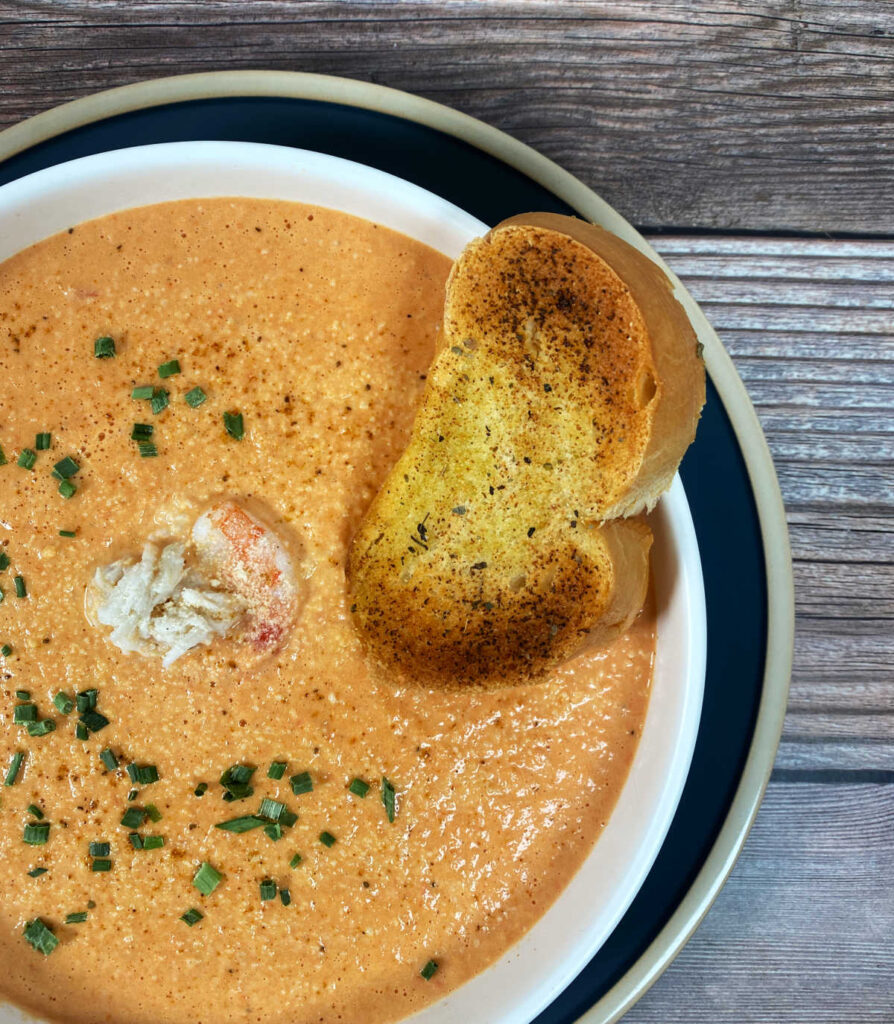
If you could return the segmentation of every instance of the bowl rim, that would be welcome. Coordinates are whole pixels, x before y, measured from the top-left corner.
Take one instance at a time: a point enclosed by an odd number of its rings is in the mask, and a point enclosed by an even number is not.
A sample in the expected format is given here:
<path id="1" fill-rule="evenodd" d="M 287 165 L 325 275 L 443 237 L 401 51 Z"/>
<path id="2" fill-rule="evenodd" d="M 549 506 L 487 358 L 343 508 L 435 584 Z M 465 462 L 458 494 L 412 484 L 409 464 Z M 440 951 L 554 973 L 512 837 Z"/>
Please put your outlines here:
<path id="1" fill-rule="evenodd" d="M 790 547 L 783 503 L 770 453 L 752 404 L 731 360 L 702 313 L 683 288 L 687 309 L 704 345 L 707 368 L 735 432 L 751 482 L 763 545 L 768 615 L 766 653 L 762 691 L 750 747 L 735 794 L 709 854 L 680 903 L 658 935 L 625 974 L 579 1020 L 581 1024 L 610 1024 L 628 1010 L 651 986 L 675 958 L 707 912 L 734 865 L 752 825 L 772 770 L 786 709 L 794 646 L 794 594 Z M 592 190 L 547 157 L 496 128 L 442 104 L 395 89 L 358 80 L 301 72 L 262 70 L 221 71 L 165 77 L 106 90 L 57 106 L 0 132 L 0 160 L 4 160 L 58 134 L 123 113 L 178 102 L 226 97 L 255 96 L 318 100 L 373 110 L 416 122 L 465 141 L 541 184 L 587 219 L 604 224 L 652 258 L 676 281 L 676 276 L 639 233 Z"/>

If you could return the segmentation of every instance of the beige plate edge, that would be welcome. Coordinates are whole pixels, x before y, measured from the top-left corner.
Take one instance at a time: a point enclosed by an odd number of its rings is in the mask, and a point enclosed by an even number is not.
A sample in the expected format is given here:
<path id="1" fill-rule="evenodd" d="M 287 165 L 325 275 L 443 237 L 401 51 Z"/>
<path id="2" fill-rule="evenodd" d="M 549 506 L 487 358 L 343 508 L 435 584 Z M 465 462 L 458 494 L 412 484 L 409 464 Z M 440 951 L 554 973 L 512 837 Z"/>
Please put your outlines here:
<path id="1" fill-rule="evenodd" d="M 0 133 L 0 161 L 63 132 L 118 114 L 174 102 L 231 96 L 278 96 L 334 102 L 375 110 L 421 123 L 469 142 L 538 182 L 589 219 L 599 222 L 647 254 L 668 272 L 705 348 L 706 364 L 733 426 L 747 466 L 757 508 L 765 552 L 768 599 L 767 654 L 763 689 L 753 740 L 730 811 L 706 861 L 680 905 L 654 941 L 609 992 L 579 1019 L 578 1024 L 610 1024 L 622 1016 L 648 989 L 673 960 L 707 912 L 732 869 L 756 815 L 772 769 L 784 719 L 792 662 L 794 634 L 794 597 L 790 550 L 784 508 L 773 463 L 755 411 L 729 356 L 698 306 L 674 275 L 634 228 L 588 187 L 535 150 L 483 122 L 442 105 L 396 90 L 360 81 L 306 73 L 257 70 L 212 72 L 159 79 L 100 92 L 46 111 Z"/>

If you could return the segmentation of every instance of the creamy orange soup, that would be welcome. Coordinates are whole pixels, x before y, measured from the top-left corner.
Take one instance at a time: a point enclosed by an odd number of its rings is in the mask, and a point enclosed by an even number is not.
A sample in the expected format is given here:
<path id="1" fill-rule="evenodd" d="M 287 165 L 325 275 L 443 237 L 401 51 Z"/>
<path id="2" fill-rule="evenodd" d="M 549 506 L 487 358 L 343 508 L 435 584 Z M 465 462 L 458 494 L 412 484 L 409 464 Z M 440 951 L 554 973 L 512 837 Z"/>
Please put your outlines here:
<path id="1" fill-rule="evenodd" d="M 0 264 L 0 530 L 3 602 L 0 606 L 0 767 L 5 778 L 18 751 L 25 755 L 0 807 L 0 988 L 7 999 L 58 1021 L 175 1024 L 396 1021 L 475 975 L 507 950 L 555 900 L 601 833 L 627 774 L 646 710 L 654 648 L 654 616 L 650 608 L 611 649 L 582 656 L 544 683 L 492 693 L 455 694 L 396 687 L 370 680 L 346 608 L 344 562 L 352 531 L 407 437 L 435 342 L 449 260 L 390 229 L 329 210 L 280 202 L 237 199 L 181 202 L 132 210 L 78 226 Z M 268 658 L 227 639 L 192 651 L 164 670 L 159 659 L 123 653 L 84 614 L 84 590 L 96 566 L 130 552 L 221 495 L 260 503 L 287 539 L 300 573 L 301 603 L 295 627 L 282 650 Z M 288 828 L 230 833 L 214 824 L 257 811 L 264 796 L 281 801 L 298 819 Z M 104 725 L 78 739 L 78 709 L 64 715 L 52 698 L 93 689 Z M 234 763 L 256 766 L 250 797 L 226 803 L 219 776 Z M 15 720 L 15 706 L 31 704 L 56 729 L 35 736 Z M 31 947 L 22 930 L 37 918 L 59 943 L 47 954 Z M 156 414 L 131 392 L 141 384 L 169 390 L 169 405 Z M 158 456 L 141 458 L 132 424 L 151 423 Z M 51 469 L 68 455 L 78 464 L 66 499 Z M 223 877 L 208 896 L 192 880 L 205 861 Z M 134 784 L 125 769 L 155 765 L 159 780 Z M 244 438 L 226 433 L 223 412 L 243 414 Z M 381 798 L 383 775 L 397 793 L 393 823 Z M 120 824 L 126 810 L 153 809 L 137 828 Z M 115 357 L 94 358 L 94 340 L 112 337 Z M 182 372 L 161 380 L 157 367 L 176 358 Z M 208 398 L 193 409 L 184 396 L 197 386 Z M 135 850 L 130 833 L 164 837 Z M 370 785 L 365 798 L 348 790 L 355 777 Z M 271 762 L 287 762 L 281 779 L 267 777 Z M 38 432 L 51 434 L 48 450 L 35 444 Z M 193 909 L 203 916 L 190 926 L 181 916 Z"/>

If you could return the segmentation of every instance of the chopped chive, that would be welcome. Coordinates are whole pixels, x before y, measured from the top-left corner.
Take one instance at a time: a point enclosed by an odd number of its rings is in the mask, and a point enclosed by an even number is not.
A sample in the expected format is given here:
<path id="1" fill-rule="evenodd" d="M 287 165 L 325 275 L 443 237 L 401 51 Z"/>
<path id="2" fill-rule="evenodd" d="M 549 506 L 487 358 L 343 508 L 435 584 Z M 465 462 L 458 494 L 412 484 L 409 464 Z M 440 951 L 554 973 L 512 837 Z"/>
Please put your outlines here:
<path id="1" fill-rule="evenodd" d="M 107 858 L 95 858 L 91 865 L 91 871 L 95 873 L 104 872 L 110 872 L 112 869 L 112 861 Z"/>
<path id="2" fill-rule="evenodd" d="M 17 465 L 21 467 L 29 470 L 33 469 L 37 459 L 36 453 L 32 449 L 24 448 L 17 458 Z"/>
<path id="3" fill-rule="evenodd" d="M 59 940 L 41 918 L 36 918 L 26 923 L 23 932 L 24 937 L 34 950 L 45 955 L 52 953 L 59 944 Z"/>
<path id="4" fill-rule="evenodd" d="M 144 809 L 136 807 L 128 807 L 121 819 L 120 824 L 124 827 L 130 829 L 137 829 L 142 825 L 146 817 L 146 813 Z"/>
<path id="5" fill-rule="evenodd" d="M 337 841 L 333 835 L 327 831 L 320 832 L 319 838 L 320 842 L 327 847 L 331 848 Z"/>
<path id="6" fill-rule="evenodd" d="M 287 766 L 287 762 L 273 761 L 268 770 L 268 778 L 278 780 L 282 778 L 285 772 Z"/>
<path id="7" fill-rule="evenodd" d="M 4 780 L 4 786 L 9 787 L 15 784 L 25 756 L 24 751 L 18 751 L 14 753 Z"/>
<path id="8" fill-rule="evenodd" d="M 63 692 L 59 692 L 53 696 L 53 703 L 56 708 L 61 714 L 66 715 L 70 714 L 75 708 L 75 700 L 67 694 Z"/>
<path id="9" fill-rule="evenodd" d="M 275 822 L 277 823 L 269 823 L 265 825 L 264 832 L 271 841 L 276 842 L 283 838 L 283 829 L 281 823 Z"/>
<path id="10" fill-rule="evenodd" d="M 223 412 L 223 419 L 224 425 L 227 434 L 237 440 L 242 440 L 244 436 L 244 423 L 242 413 L 237 413 Z"/>
<path id="11" fill-rule="evenodd" d="M 305 771 L 290 777 L 290 783 L 293 794 L 299 795 L 313 791 L 313 782 L 309 771 Z"/>
<path id="12" fill-rule="evenodd" d="M 278 823 L 285 827 L 291 827 L 298 821 L 298 815 L 287 808 L 281 813 Z"/>
<path id="13" fill-rule="evenodd" d="M 14 577 L 14 585 L 17 598 L 25 598 L 27 595 L 27 589 L 24 577 L 18 575 Z"/>
<path id="14" fill-rule="evenodd" d="M 201 387 L 196 386 L 185 394 L 185 400 L 190 407 L 196 408 L 203 404 L 208 397 Z"/>
<path id="15" fill-rule="evenodd" d="M 154 803 L 148 803 L 145 808 L 148 818 L 154 823 L 156 823 L 162 819 L 163 815 Z"/>
<path id="16" fill-rule="evenodd" d="M 160 849 L 164 847 L 165 843 L 165 838 L 161 835 L 148 835 L 144 837 L 143 844 L 143 850 L 150 851 Z"/>
<path id="17" fill-rule="evenodd" d="M 3 644 L 0 648 L 0 655 L 6 658 L 12 654 L 13 650 L 12 646 L 8 644 Z"/>
<path id="18" fill-rule="evenodd" d="M 48 872 L 48 868 L 38 866 L 26 872 L 29 877 L 35 878 L 39 877 L 44 874 Z"/>
<path id="19" fill-rule="evenodd" d="M 194 908 L 189 908 L 180 918 L 180 920 L 185 922 L 189 927 L 192 927 L 203 919 L 204 915 L 198 910 Z"/>
<path id="20" fill-rule="evenodd" d="M 153 424 L 135 423 L 132 428 L 131 439 L 136 441 L 143 440 L 147 440 L 152 437 L 154 430 Z"/>
<path id="21" fill-rule="evenodd" d="M 138 798 L 139 793 L 137 789 L 132 789 L 128 792 L 127 799 L 128 801 L 132 801 Z"/>
<path id="22" fill-rule="evenodd" d="M 7 459 L 1 445 L 0 447 L 0 466 L 7 464 Z"/>
<path id="23" fill-rule="evenodd" d="M 80 721 L 76 723 L 75 732 L 76 740 L 85 741 L 89 738 L 89 732 L 85 724 Z"/>
<path id="24" fill-rule="evenodd" d="M 133 782 L 142 785 L 147 785 L 155 783 L 159 780 L 158 768 L 154 765 L 139 765 L 132 763 L 127 765 L 126 771 Z"/>
<path id="25" fill-rule="evenodd" d="M 94 688 L 78 692 L 76 696 L 76 707 L 77 711 L 82 713 L 93 709 L 97 706 L 98 698 L 98 690 Z"/>
<path id="26" fill-rule="evenodd" d="M 77 490 L 76 486 L 68 480 L 64 480 L 59 483 L 58 492 L 64 499 L 69 499 L 73 497 Z"/>
<path id="27" fill-rule="evenodd" d="M 132 399 L 139 400 L 148 400 L 152 398 L 155 390 L 154 385 L 134 386 L 131 395 Z"/>
<path id="28" fill-rule="evenodd" d="M 178 374 L 182 371 L 178 359 L 172 359 L 163 363 L 158 366 L 158 373 L 160 377 L 164 379 Z"/>
<path id="29" fill-rule="evenodd" d="M 206 793 L 209 785 L 205 782 L 200 782 L 196 787 L 194 791 L 194 796 L 201 797 Z"/>
<path id="30" fill-rule="evenodd" d="M 109 770 L 116 770 L 119 766 L 118 760 L 113 752 L 110 748 L 106 748 L 100 753 L 99 757 L 104 766 Z"/>
<path id="31" fill-rule="evenodd" d="M 244 799 L 252 795 L 254 791 L 249 782 L 256 769 L 253 765 L 237 764 L 231 766 L 222 773 L 219 781 L 226 791 L 223 799 L 228 802 Z"/>
<path id="32" fill-rule="evenodd" d="M 216 824 L 215 828 L 221 830 L 239 834 L 264 826 L 266 823 L 263 819 L 256 815 L 248 815 L 235 818 Z"/>
<path id="33" fill-rule="evenodd" d="M 50 823 L 29 823 L 24 826 L 23 835 L 23 840 L 26 844 L 34 846 L 44 845 L 48 842 L 50 827 Z"/>
<path id="34" fill-rule="evenodd" d="M 129 834 L 128 838 L 133 848 L 138 851 L 143 849 L 143 838 L 139 833 L 133 832 Z"/>
<path id="35" fill-rule="evenodd" d="M 21 689 L 15 691 L 15 695 L 16 699 L 25 701 L 29 700 L 31 696 L 30 691 Z"/>
<path id="36" fill-rule="evenodd" d="M 394 787 L 390 781 L 384 776 L 382 776 L 381 795 L 381 799 L 386 811 L 389 822 L 393 823 L 395 819 L 396 805 L 396 795 Z"/>
<path id="37" fill-rule="evenodd" d="M 223 876 L 209 862 L 203 862 L 195 874 L 192 881 L 194 887 L 207 896 L 213 893 L 222 880 Z"/>
<path id="38" fill-rule="evenodd" d="M 429 960 L 420 971 L 420 974 L 422 978 L 428 981 L 434 976 L 437 971 L 439 966 L 437 962 L 433 960 Z"/>
<path id="39" fill-rule="evenodd" d="M 67 915 L 64 922 L 66 925 L 83 923 L 87 921 L 88 917 L 87 911 L 83 911 L 81 912 L 74 912 Z"/>
<path id="40" fill-rule="evenodd" d="M 35 819 L 41 820 L 45 817 L 41 809 L 34 804 L 29 804 L 26 809 L 27 813 L 31 814 Z"/>
<path id="41" fill-rule="evenodd" d="M 55 464 L 53 470 L 53 474 L 57 479 L 66 480 L 78 473 L 80 468 L 79 464 L 69 456 L 67 456 Z"/>
<path id="42" fill-rule="evenodd" d="M 0 552 L 0 571 L 7 569 L 11 562 L 10 558 L 6 552 Z"/>
<path id="43" fill-rule="evenodd" d="M 283 906 L 288 906 L 291 902 L 291 896 L 290 892 L 288 888 L 282 888 L 279 892 L 281 902 Z"/>
<path id="44" fill-rule="evenodd" d="M 132 762 L 127 765 L 125 770 L 131 781 L 135 783 L 138 781 L 139 771 L 139 766 L 135 763 Z"/>
<path id="45" fill-rule="evenodd" d="M 268 901 L 274 899 L 277 893 L 277 888 L 275 882 L 270 879 L 265 879 L 260 882 L 259 888 L 260 890 L 260 897 L 262 901 Z"/>
<path id="46" fill-rule="evenodd" d="M 94 357 L 100 359 L 111 358 L 116 355 L 116 349 L 114 340 L 109 336 L 103 336 L 98 338 L 94 342 Z"/>
<path id="47" fill-rule="evenodd" d="M 141 458 L 153 458 L 158 456 L 158 449 L 154 442 L 150 441 L 140 440 L 138 443 L 139 454 Z"/>
<path id="48" fill-rule="evenodd" d="M 348 791 L 352 794 L 361 798 L 365 798 L 370 788 L 369 784 L 359 778 L 354 778 L 348 787 Z"/>
<path id="49" fill-rule="evenodd" d="M 95 733 L 100 731 L 108 725 L 110 721 L 103 715 L 95 710 L 91 710 L 84 713 L 80 716 L 80 721 L 90 732 Z"/>
<path id="50" fill-rule="evenodd" d="M 58 532 L 60 537 L 70 538 L 74 538 L 77 536 L 76 531 L 72 530 L 60 529 Z"/>
<path id="51" fill-rule="evenodd" d="M 258 814 L 261 817 L 274 821 L 278 821 L 282 813 L 286 809 L 285 804 L 270 798 L 264 798 L 261 803 Z"/>
<path id="52" fill-rule="evenodd" d="M 150 407 L 153 414 L 160 414 L 169 404 L 169 392 L 163 388 L 154 388 L 150 403 Z"/>
<path id="53" fill-rule="evenodd" d="M 108 857 L 110 853 L 110 843 L 103 841 L 90 841 L 88 848 L 88 852 L 91 857 Z"/>
<path id="54" fill-rule="evenodd" d="M 300 853 L 294 854 L 289 863 L 289 867 L 293 869 L 299 866 L 302 862 L 303 858 Z"/>
<path id="55" fill-rule="evenodd" d="M 55 731 L 56 727 L 56 722 L 52 719 L 44 719 L 37 722 L 28 722 L 26 728 L 29 736 L 40 737 Z"/>
<path id="56" fill-rule="evenodd" d="M 18 705 L 14 709 L 13 720 L 14 724 L 25 724 L 37 721 L 38 717 L 38 712 L 37 705 L 32 703 Z"/>
<path id="57" fill-rule="evenodd" d="M 35 443 L 35 448 L 37 451 L 48 450 L 50 449 L 52 440 L 51 433 L 47 432 L 43 432 L 36 434 Z"/>

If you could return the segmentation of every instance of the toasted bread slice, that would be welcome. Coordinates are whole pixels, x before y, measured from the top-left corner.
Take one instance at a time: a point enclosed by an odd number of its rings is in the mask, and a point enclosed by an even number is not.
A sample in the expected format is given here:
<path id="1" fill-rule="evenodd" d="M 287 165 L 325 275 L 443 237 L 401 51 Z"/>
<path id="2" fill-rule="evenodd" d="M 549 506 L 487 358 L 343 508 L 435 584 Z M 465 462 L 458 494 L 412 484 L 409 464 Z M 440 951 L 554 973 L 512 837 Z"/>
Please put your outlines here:
<path id="1" fill-rule="evenodd" d="M 442 334 L 409 443 L 360 524 L 349 553 L 348 580 L 353 618 L 374 661 L 391 673 L 430 684 L 494 686 L 534 679 L 591 642 L 604 642 L 627 627 L 642 606 L 648 582 L 649 528 L 638 514 L 651 507 L 669 483 L 693 435 L 704 398 L 704 371 L 693 330 L 662 271 L 643 255 L 605 230 L 568 218 L 535 213 L 507 221 L 465 248 L 448 279 Z"/>

